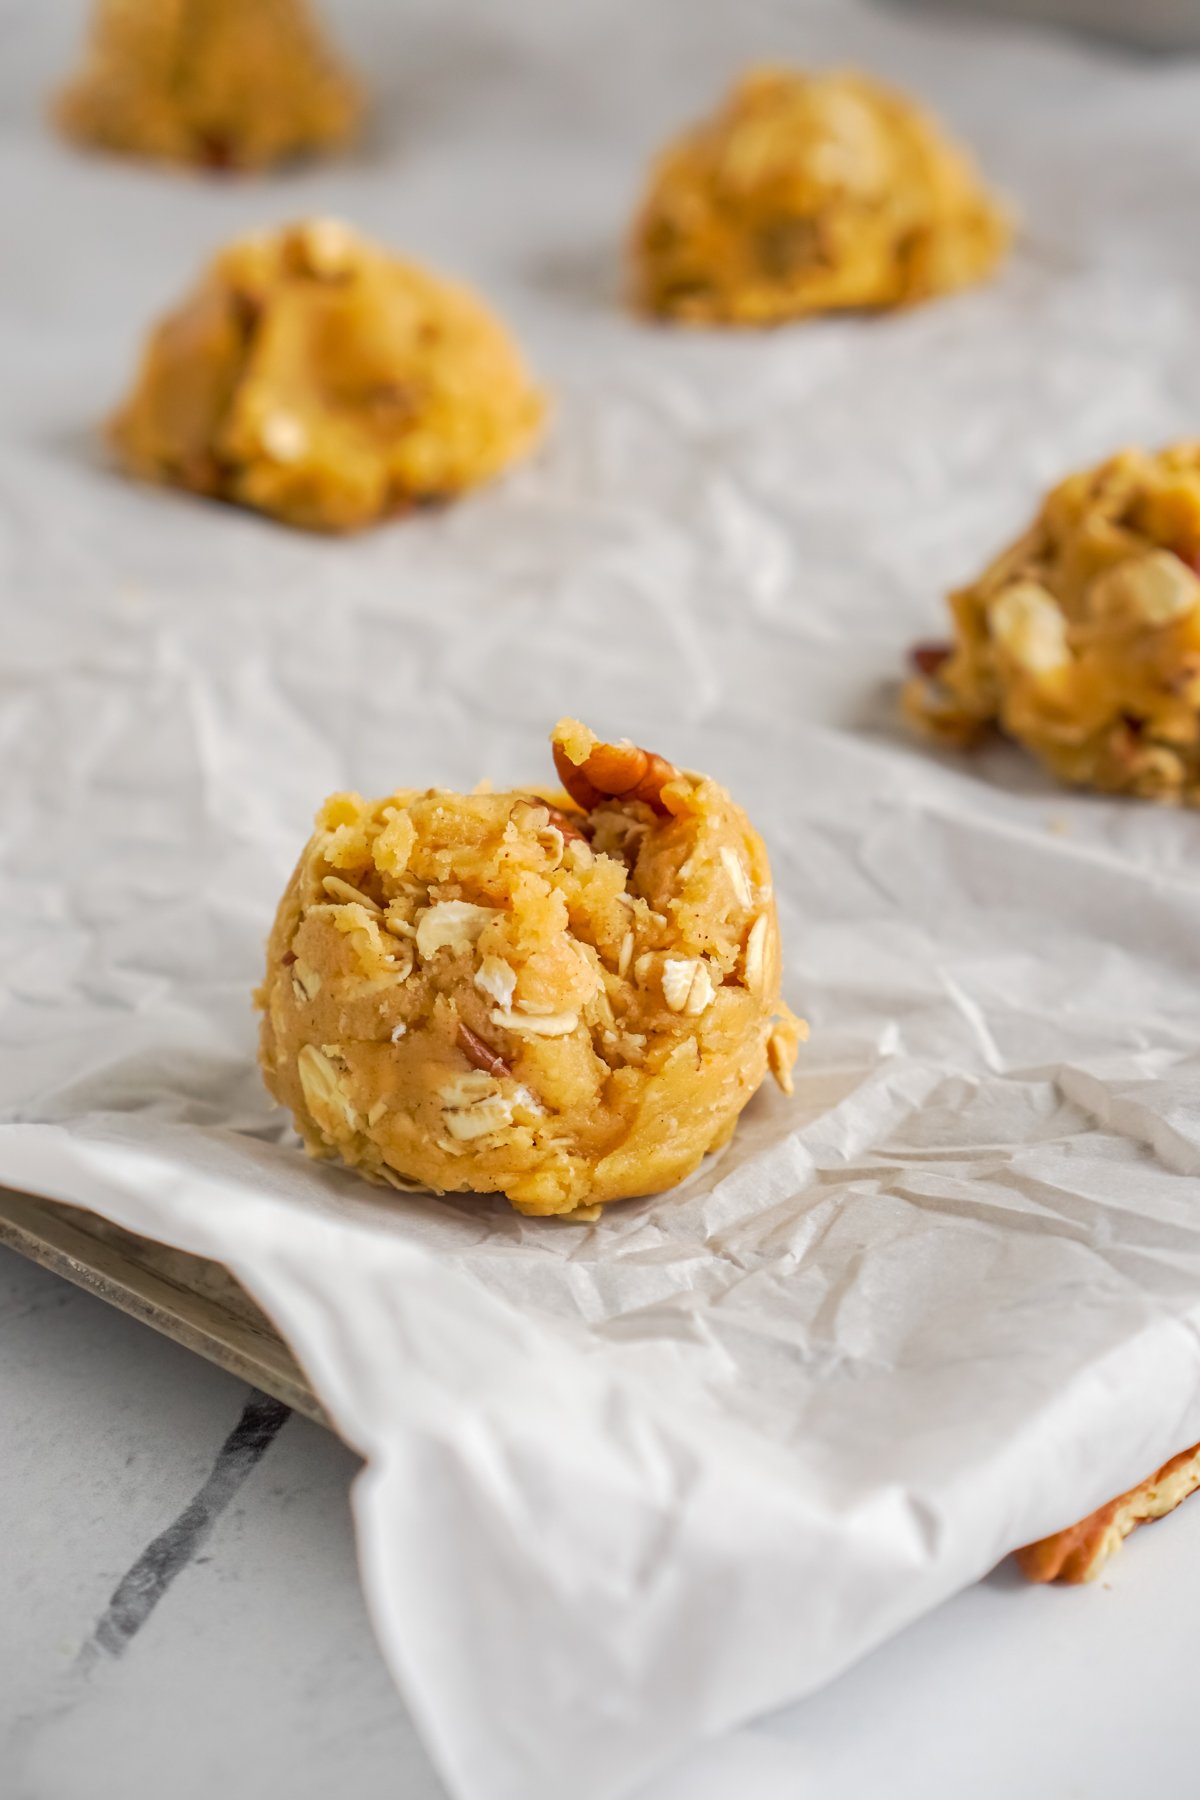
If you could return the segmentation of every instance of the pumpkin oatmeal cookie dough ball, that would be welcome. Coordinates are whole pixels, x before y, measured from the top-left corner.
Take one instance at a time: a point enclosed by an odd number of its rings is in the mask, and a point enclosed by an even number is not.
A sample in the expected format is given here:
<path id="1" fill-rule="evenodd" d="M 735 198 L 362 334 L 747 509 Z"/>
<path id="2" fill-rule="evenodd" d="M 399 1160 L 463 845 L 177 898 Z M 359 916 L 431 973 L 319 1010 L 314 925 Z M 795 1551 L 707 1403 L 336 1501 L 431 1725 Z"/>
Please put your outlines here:
<path id="1" fill-rule="evenodd" d="M 310 1154 L 341 1158 L 367 1176 L 403 1187 L 503 1193 L 524 1214 L 564 1214 L 671 1187 L 732 1135 L 738 1117 L 769 1068 L 785 1091 L 803 1027 L 780 1001 L 780 947 L 768 860 L 761 839 L 722 787 L 628 744 L 604 745 L 575 721 L 562 721 L 553 734 L 554 756 L 566 794 L 402 791 L 376 803 L 341 794 L 326 802 L 278 910 L 258 1002 L 263 1012 L 261 1060 L 269 1090 L 292 1111 Z"/>
<path id="2" fill-rule="evenodd" d="M 136 475 L 255 508 L 293 526 L 332 531 L 352 530 L 424 503 L 446 500 L 498 474 L 531 447 L 545 408 L 506 329 L 469 290 L 389 256 L 335 220 L 319 219 L 233 244 L 217 257 L 194 292 L 151 333 L 133 390 L 110 429 L 125 468 Z"/>
<path id="3" fill-rule="evenodd" d="M 254 168 L 296 155 L 331 148 L 351 136 L 361 111 L 357 86 L 335 62 L 304 0 L 97 0 L 84 68 L 55 102 L 55 116 L 65 133 L 84 143 L 134 155 L 218 168 Z"/>
<path id="4" fill-rule="evenodd" d="M 954 644 L 919 646 L 912 655 L 918 671 L 905 690 L 906 711 L 916 724 L 945 742 L 968 747 L 997 725 L 1065 781 L 1105 791 L 1200 805 L 1200 443 L 1187 441 L 1152 455 L 1133 449 L 1066 480 L 1049 494 L 1031 528 L 997 559 L 975 583 L 951 596 Z"/>
<path id="5" fill-rule="evenodd" d="M 861 74 L 845 71 L 812 74 L 762 67 L 739 81 L 715 116 L 682 135 L 659 157 L 634 227 L 631 246 L 634 304 L 649 314 L 689 324 L 765 325 L 834 310 L 899 307 L 982 280 L 1003 256 L 1012 234 L 1007 214 L 985 188 L 969 158 L 908 98 Z"/>

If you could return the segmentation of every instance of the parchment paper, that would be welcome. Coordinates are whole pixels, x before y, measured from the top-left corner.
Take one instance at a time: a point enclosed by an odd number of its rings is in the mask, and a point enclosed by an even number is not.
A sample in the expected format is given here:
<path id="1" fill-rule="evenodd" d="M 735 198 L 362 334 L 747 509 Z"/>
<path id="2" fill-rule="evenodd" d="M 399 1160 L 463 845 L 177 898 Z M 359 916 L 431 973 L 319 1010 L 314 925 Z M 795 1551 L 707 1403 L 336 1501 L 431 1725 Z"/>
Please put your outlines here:
<path id="1" fill-rule="evenodd" d="M 327 9 L 379 94 L 375 138 L 351 161 L 253 183 L 204 183 L 72 153 L 43 130 L 40 97 L 75 56 L 81 7 L 4 4 L 2 500 L 0 1180 L 86 1205 L 131 1228 L 227 1262 L 284 1329 L 342 1430 L 369 1460 L 355 1496 L 365 1584 L 383 1648 L 452 1790 L 468 1800 L 615 1800 L 690 1741 L 810 1690 L 1022 1542 L 1077 1517 L 1200 1435 L 1197 818 L 1061 793 L 1006 748 L 960 763 L 911 742 L 896 723 L 894 684 L 906 642 L 942 629 L 941 595 L 1021 525 L 1046 481 L 1131 439 L 1155 443 L 1198 427 L 1200 68 L 1120 60 L 1058 40 L 834 4 L 351 4 Z M 544 779 L 547 729 L 564 712 L 718 774 L 771 844 L 788 950 L 787 995 L 813 1023 L 794 1102 L 763 1092 L 727 1151 L 679 1193 L 614 1209 L 593 1227 L 522 1221 L 494 1202 L 401 1200 L 305 1162 L 258 1081 L 249 998 L 273 906 L 318 800 L 332 788 Z M 514 479 L 454 510 L 333 543 L 120 479 L 90 433 L 126 382 L 143 328 L 232 232 L 313 211 L 332 212 L 481 286 L 517 329 L 558 404 L 546 449 Z M 619 310 L 617 244 L 649 150 L 755 56 L 861 63 L 914 87 L 965 134 L 1026 213 L 1021 249 L 996 285 L 910 315 L 727 338 L 647 329 Z"/>

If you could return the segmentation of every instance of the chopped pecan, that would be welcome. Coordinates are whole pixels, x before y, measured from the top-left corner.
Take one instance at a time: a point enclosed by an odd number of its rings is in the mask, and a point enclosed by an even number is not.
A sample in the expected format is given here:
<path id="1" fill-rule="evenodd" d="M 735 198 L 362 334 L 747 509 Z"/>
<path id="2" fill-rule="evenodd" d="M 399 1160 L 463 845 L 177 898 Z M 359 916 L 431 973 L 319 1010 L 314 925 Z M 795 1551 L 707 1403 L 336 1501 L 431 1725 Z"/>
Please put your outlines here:
<path id="1" fill-rule="evenodd" d="M 543 801 L 535 801 L 536 804 L 545 806 L 549 816 L 549 822 L 562 833 L 564 841 L 574 840 L 584 842 L 588 841 L 581 827 L 584 821 L 573 817 L 561 809 Z"/>
<path id="2" fill-rule="evenodd" d="M 214 170 L 228 170 L 235 165 L 234 145 L 230 135 L 214 130 L 202 131 L 197 134 L 197 141 L 199 152 L 198 160 L 205 166 Z"/>
<path id="3" fill-rule="evenodd" d="M 460 1048 L 475 1067 L 497 1078 L 512 1076 L 511 1067 L 481 1038 L 464 1023 L 460 1021 L 458 1025 L 457 1040 Z"/>
<path id="4" fill-rule="evenodd" d="M 802 266 L 822 262 L 824 258 L 823 240 L 818 221 L 810 217 L 781 215 L 768 221 L 757 233 L 755 243 L 759 266 L 772 279 L 784 279 L 793 274 Z"/>
<path id="5" fill-rule="evenodd" d="M 908 654 L 910 663 L 915 671 L 926 676 L 935 676 L 952 654 L 952 646 L 946 642 L 921 641 L 911 647 Z"/>
<path id="6" fill-rule="evenodd" d="M 397 426 L 413 418 L 419 410 L 418 394 L 413 384 L 395 380 L 376 382 L 365 397 L 373 415 L 378 422 L 385 425 Z"/>

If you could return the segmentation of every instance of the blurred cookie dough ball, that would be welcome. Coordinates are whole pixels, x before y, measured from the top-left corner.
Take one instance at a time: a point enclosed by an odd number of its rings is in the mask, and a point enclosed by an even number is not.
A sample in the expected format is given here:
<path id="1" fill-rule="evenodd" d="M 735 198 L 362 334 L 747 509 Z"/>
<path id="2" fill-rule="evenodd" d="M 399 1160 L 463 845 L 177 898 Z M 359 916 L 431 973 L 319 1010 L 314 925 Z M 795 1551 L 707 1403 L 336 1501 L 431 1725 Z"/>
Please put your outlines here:
<path id="1" fill-rule="evenodd" d="M 354 132 L 361 108 L 357 87 L 333 57 L 305 0 L 97 0 L 84 68 L 57 98 L 55 112 L 63 131 L 84 143 L 130 154 L 218 168 L 251 168 L 338 145 Z"/>
<path id="2" fill-rule="evenodd" d="M 498 319 L 469 290 L 392 257 L 334 220 L 312 220 L 270 235 L 237 242 L 217 257 L 194 292 L 151 333 L 133 390 L 111 426 L 113 444 L 130 473 L 252 507 L 297 527 L 348 531 L 426 503 L 447 500 L 495 476 L 530 448 L 545 409 L 513 341 Z"/>
<path id="3" fill-rule="evenodd" d="M 693 324 L 764 325 L 834 310 L 901 306 L 978 281 L 989 273 L 1008 247 L 1011 226 L 1003 209 L 983 185 L 969 157 L 906 97 L 863 75 L 847 72 L 808 74 L 764 67 L 740 80 L 715 116 L 682 135 L 659 157 L 632 233 L 634 304 L 649 314 Z"/>
<path id="4" fill-rule="evenodd" d="M 281 903 L 269 942 L 260 1056 L 269 1089 L 291 1112 L 309 1150 L 401 1188 L 504 1193 L 522 1213 L 562 1214 L 671 1187 L 725 1141 L 769 1068 L 785 1091 L 803 1027 L 780 1001 L 780 944 L 766 849 L 744 814 L 720 786 L 628 744 L 605 745 L 575 721 L 563 721 L 552 739 L 565 793 L 400 791 L 378 802 L 343 793 L 326 802 Z"/>
<path id="5" fill-rule="evenodd" d="M 919 646 L 912 655 L 918 670 L 906 688 L 906 711 L 919 726 L 946 742 L 970 746 L 996 725 L 1067 782 L 1105 791 L 1200 804 L 1200 443 L 1186 441 L 1153 455 L 1132 449 L 1062 482 L 1045 500 L 1032 526 L 971 585 L 951 596 L 954 642 Z"/>

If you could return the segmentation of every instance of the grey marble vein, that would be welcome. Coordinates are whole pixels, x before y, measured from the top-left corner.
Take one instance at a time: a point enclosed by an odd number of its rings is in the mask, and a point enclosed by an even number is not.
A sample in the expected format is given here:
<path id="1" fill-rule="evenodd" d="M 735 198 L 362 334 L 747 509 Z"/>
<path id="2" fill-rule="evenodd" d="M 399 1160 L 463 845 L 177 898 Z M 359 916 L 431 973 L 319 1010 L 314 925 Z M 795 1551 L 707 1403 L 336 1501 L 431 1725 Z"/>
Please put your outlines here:
<path id="1" fill-rule="evenodd" d="M 193 1498 L 165 1530 L 152 1540 L 123 1576 L 79 1657 L 85 1669 L 99 1655 L 121 1656 L 179 1573 L 193 1560 L 212 1532 L 213 1526 L 290 1417 L 290 1407 L 253 1389 L 237 1424 L 222 1446 L 211 1471 Z"/>

